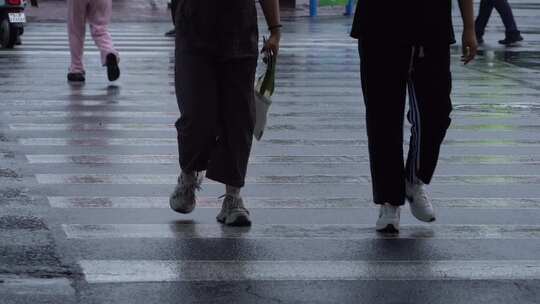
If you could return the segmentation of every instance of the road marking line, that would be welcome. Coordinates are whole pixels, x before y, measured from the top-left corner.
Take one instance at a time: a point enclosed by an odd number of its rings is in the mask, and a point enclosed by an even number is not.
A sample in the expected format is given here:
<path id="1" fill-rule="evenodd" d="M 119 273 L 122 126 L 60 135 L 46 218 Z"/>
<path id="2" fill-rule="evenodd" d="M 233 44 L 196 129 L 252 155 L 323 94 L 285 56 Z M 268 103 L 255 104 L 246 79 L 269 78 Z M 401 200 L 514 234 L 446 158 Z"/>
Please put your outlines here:
<path id="1" fill-rule="evenodd" d="M 248 203 L 250 208 L 273 209 L 308 208 L 318 209 L 339 208 L 339 209 L 346 208 L 354 209 L 361 208 L 379 208 L 368 198 L 364 199 L 356 197 L 344 197 L 326 198 L 322 197 L 306 198 L 302 197 L 294 198 L 289 197 L 285 198 L 276 198 L 246 197 L 245 199 Z M 47 198 L 52 208 L 100 208 L 115 209 L 130 208 L 169 209 L 169 197 L 71 197 L 57 196 Z M 494 209 L 540 209 L 540 198 L 433 198 L 433 204 L 440 208 Z M 197 208 L 221 208 L 221 202 L 218 198 L 204 197 L 198 197 Z"/>
<path id="2" fill-rule="evenodd" d="M 177 175 L 165 174 L 160 175 L 144 174 L 36 174 L 36 178 L 40 184 L 59 184 L 63 185 L 76 184 L 83 184 L 94 185 L 98 184 L 107 185 L 174 185 L 177 183 Z M 273 176 L 266 176 L 246 177 L 246 184 L 290 185 L 297 184 L 360 184 L 365 185 L 370 184 L 370 177 L 361 175 L 281 175 L 282 176 L 275 175 Z M 508 185 L 512 184 L 533 185 L 540 184 L 540 175 L 439 175 L 433 184 L 458 185 Z M 207 184 L 215 184 L 218 182 L 206 181 Z"/>
<path id="3" fill-rule="evenodd" d="M 400 235 L 381 235 L 374 230 L 373 225 L 347 225 L 343 224 L 299 225 L 294 224 L 288 225 L 256 225 L 245 228 L 229 227 L 216 224 L 110 224 L 90 225 L 64 224 L 62 227 L 68 239 L 80 239 L 85 240 L 98 239 L 139 238 L 166 239 L 299 239 L 357 240 L 376 239 L 447 239 L 457 240 L 474 239 L 478 240 L 497 239 L 527 239 L 536 240 L 540 239 L 540 225 L 462 225 L 408 226 L 400 231 Z"/>
<path id="4" fill-rule="evenodd" d="M 27 154 L 26 157 L 30 164 L 73 164 L 82 165 L 105 164 L 178 164 L 178 157 L 176 154 L 164 155 L 110 155 L 88 154 L 73 155 L 57 154 Z M 364 164 L 369 162 L 368 156 L 353 155 L 349 156 L 344 155 L 340 156 L 339 155 L 301 156 L 288 155 L 286 156 L 252 156 L 250 159 L 250 164 L 275 164 L 306 165 L 304 164 L 317 165 L 346 164 Z M 533 156 L 482 155 L 453 155 L 451 156 L 441 156 L 438 161 L 442 164 L 446 163 L 461 164 L 473 164 L 477 165 L 482 164 L 498 165 L 507 164 L 540 164 L 540 158 Z"/>
<path id="5" fill-rule="evenodd" d="M 153 282 L 202 281 L 275 281 L 288 280 L 295 281 L 318 280 L 370 280 L 434 280 L 438 281 L 457 280 L 497 280 L 540 279 L 540 261 L 523 261 L 519 260 L 509 261 L 411 261 L 182 261 L 160 260 L 131 260 L 127 261 L 111 260 L 81 260 L 80 264 L 89 283 Z"/>
<path id="6" fill-rule="evenodd" d="M 109 146 L 177 146 L 177 138 L 112 138 L 94 137 L 84 138 L 80 138 L 19 138 L 17 141 L 24 146 L 98 146 L 100 147 Z M 338 139 L 316 140 L 294 139 L 264 138 L 262 142 L 256 145 L 266 144 L 290 146 L 341 146 L 345 145 L 353 147 L 363 147 L 367 146 L 367 140 L 361 139 Z M 444 146 L 465 147 L 526 147 L 531 148 L 536 147 L 540 147 L 540 142 L 535 141 L 513 140 L 445 140 Z"/>

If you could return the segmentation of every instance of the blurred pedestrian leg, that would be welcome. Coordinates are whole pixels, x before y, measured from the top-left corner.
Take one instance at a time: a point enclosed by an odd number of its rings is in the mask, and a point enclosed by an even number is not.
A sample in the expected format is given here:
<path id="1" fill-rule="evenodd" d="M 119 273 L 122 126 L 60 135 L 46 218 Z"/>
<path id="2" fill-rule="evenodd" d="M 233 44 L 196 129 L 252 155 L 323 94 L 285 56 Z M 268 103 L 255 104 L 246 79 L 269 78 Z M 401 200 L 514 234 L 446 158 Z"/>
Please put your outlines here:
<path id="1" fill-rule="evenodd" d="M 175 25 L 176 21 L 175 23 L 176 14 L 175 14 L 178 3 L 178 0 L 173 0 L 169 3 L 170 5 L 171 13 L 173 25 Z M 169 31 L 165 33 L 165 36 L 170 37 L 174 37 L 176 32 L 174 28 Z"/>
<path id="2" fill-rule="evenodd" d="M 498 41 L 503 44 L 509 44 L 524 40 L 523 39 L 519 31 L 510 5 L 507 0 L 482 0 L 480 4 L 479 14 L 476 20 L 476 32 L 479 42 L 483 42 L 483 36 L 487 25 L 493 10 L 495 8 L 501 17 L 502 20 L 505 27 L 506 36 L 504 40 Z"/>
<path id="3" fill-rule="evenodd" d="M 108 68 L 109 79 L 114 80 L 119 77 L 118 62 L 119 56 L 113 45 L 112 38 L 108 30 L 108 25 L 110 21 L 112 12 L 112 0 L 68 0 L 68 29 L 71 58 L 70 74 L 84 74 L 85 71 L 83 61 L 84 47 L 86 28 L 86 23 L 90 23 L 90 29 L 92 37 L 101 54 L 101 63 Z"/>

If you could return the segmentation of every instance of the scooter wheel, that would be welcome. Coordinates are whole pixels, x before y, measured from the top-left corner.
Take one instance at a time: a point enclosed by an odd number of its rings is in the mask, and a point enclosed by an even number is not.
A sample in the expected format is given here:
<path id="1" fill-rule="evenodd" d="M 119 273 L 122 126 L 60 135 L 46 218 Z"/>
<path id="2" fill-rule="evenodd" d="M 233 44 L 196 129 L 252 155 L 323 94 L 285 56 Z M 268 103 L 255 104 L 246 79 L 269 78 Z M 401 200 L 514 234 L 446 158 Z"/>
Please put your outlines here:
<path id="1" fill-rule="evenodd" d="M 19 34 L 19 30 L 15 27 L 10 24 L 8 20 L 5 19 L 1 21 L 0 26 L 0 44 L 3 48 L 7 48 L 9 49 L 13 48 L 17 41 Z"/>

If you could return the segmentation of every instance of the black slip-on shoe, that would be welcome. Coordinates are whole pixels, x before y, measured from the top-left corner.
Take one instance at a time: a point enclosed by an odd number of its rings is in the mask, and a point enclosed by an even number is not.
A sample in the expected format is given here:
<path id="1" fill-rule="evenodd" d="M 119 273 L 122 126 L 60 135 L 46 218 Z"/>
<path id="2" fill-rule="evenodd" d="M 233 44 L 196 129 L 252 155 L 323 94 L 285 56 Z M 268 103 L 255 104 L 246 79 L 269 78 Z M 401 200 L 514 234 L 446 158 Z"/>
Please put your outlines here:
<path id="1" fill-rule="evenodd" d="M 85 82 L 85 77 L 84 73 L 75 73 L 69 72 L 67 76 L 67 80 L 70 82 Z"/>
<path id="2" fill-rule="evenodd" d="M 118 59 L 116 55 L 111 53 L 107 55 L 106 62 L 108 80 L 111 81 L 116 81 L 120 76 L 120 69 L 118 65 Z"/>
<path id="3" fill-rule="evenodd" d="M 499 43 L 503 45 L 510 46 L 524 40 L 520 33 L 516 33 L 518 34 L 507 34 L 504 40 L 499 40 Z"/>
<path id="4" fill-rule="evenodd" d="M 174 37 L 176 36 L 176 32 L 175 29 L 173 29 L 165 33 L 165 36 L 168 37 Z"/>

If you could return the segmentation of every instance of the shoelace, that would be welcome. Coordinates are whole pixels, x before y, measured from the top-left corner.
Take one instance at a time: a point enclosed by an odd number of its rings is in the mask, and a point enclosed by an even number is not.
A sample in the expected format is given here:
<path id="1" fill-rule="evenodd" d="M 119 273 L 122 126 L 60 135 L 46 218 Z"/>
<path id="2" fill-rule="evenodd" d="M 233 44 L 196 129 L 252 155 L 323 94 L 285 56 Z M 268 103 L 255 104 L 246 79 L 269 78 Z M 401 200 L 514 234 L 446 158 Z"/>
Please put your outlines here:
<path id="1" fill-rule="evenodd" d="M 429 197 L 423 186 L 418 186 L 419 188 L 417 192 L 418 193 L 420 193 L 420 195 L 419 195 L 421 199 L 419 200 L 415 200 L 415 203 L 420 204 L 424 206 L 428 206 L 429 204 Z"/>
<path id="2" fill-rule="evenodd" d="M 246 212 L 249 213 L 249 211 L 245 207 L 242 200 L 240 199 L 227 194 L 225 194 L 221 196 L 220 195 L 219 199 L 224 198 L 224 207 L 227 209 L 238 209 Z"/>

